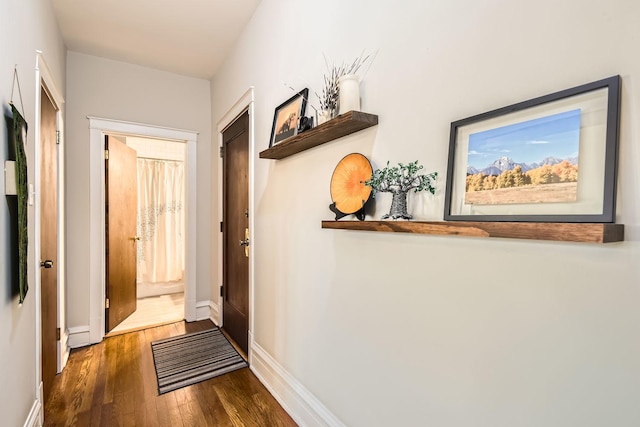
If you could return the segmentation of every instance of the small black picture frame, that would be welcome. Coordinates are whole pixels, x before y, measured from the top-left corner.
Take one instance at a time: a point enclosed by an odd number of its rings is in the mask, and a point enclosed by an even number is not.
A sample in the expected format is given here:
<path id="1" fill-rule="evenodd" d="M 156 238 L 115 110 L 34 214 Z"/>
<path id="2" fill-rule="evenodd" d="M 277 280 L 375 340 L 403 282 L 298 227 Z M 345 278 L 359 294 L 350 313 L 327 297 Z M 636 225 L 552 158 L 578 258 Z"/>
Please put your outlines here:
<path id="1" fill-rule="evenodd" d="M 281 104 L 275 110 L 269 146 L 270 148 L 286 139 L 298 134 L 300 118 L 304 117 L 305 113 L 308 96 L 308 88 L 305 88 Z"/>
<path id="2" fill-rule="evenodd" d="M 607 78 L 477 115 L 451 123 L 444 212 L 444 219 L 448 221 L 615 223 L 616 188 L 621 78 L 613 76 Z"/>

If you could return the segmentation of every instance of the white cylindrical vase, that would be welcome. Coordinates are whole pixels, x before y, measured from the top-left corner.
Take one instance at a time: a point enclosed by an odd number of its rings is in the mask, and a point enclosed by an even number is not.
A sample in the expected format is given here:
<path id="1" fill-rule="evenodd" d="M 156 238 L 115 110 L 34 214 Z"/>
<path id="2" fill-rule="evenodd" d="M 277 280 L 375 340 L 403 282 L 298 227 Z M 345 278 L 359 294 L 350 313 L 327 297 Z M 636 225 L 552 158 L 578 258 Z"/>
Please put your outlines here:
<path id="1" fill-rule="evenodd" d="M 339 97 L 339 114 L 343 114 L 351 110 L 360 111 L 360 81 L 357 75 L 348 74 L 343 76 L 338 79 Z"/>

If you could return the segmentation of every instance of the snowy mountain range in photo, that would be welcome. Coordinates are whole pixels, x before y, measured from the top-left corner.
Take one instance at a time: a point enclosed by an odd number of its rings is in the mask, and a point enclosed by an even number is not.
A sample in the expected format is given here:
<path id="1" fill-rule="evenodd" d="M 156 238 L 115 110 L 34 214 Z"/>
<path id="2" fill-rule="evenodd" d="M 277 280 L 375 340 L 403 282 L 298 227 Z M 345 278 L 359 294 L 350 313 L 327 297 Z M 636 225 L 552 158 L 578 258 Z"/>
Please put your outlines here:
<path id="1" fill-rule="evenodd" d="M 552 166 L 560 163 L 566 160 L 571 164 L 576 165 L 578 164 L 578 157 L 574 157 L 563 159 L 552 157 L 546 157 L 541 162 L 529 164 L 516 162 L 512 159 L 506 156 L 502 156 L 486 167 L 482 169 L 478 169 L 472 166 L 467 167 L 467 175 L 473 175 L 482 173 L 487 176 L 491 175 L 496 176 L 500 175 L 502 172 L 514 169 L 515 167 L 520 166 L 523 172 L 526 172 L 547 165 Z"/>

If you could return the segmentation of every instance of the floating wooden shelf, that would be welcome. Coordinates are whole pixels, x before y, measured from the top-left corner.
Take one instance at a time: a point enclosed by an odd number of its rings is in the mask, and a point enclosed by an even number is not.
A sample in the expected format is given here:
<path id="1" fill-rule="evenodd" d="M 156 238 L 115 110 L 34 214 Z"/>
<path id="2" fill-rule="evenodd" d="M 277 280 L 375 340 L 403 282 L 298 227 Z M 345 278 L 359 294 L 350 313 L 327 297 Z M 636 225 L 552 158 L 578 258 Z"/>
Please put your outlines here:
<path id="1" fill-rule="evenodd" d="M 408 221 L 322 221 L 322 228 L 387 232 L 401 232 L 422 234 L 512 238 L 578 242 L 601 243 L 618 242 L 624 240 L 624 225 L 608 223 L 542 223 L 520 222 L 460 222 L 456 221 L 440 222 Z"/>
<path id="2" fill-rule="evenodd" d="M 282 159 L 297 153 L 364 129 L 374 126 L 378 124 L 378 116 L 358 111 L 350 111 L 304 132 L 289 138 L 279 143 L 274 146 L 259 153 L 259 158 L 274 159 Z"/>

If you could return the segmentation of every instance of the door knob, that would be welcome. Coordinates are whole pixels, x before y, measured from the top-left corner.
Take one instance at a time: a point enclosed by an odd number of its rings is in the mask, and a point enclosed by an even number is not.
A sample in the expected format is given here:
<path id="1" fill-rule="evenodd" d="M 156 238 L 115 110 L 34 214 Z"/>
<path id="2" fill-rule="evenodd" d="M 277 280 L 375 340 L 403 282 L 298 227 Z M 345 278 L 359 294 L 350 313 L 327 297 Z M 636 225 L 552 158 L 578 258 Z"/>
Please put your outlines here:
<path id="1" fill-rule="evenodd" d="M 53 261 L 51 260 L 40 261 L 40 267 L 42 268 L 49 269 L 53 267 Z"/>

